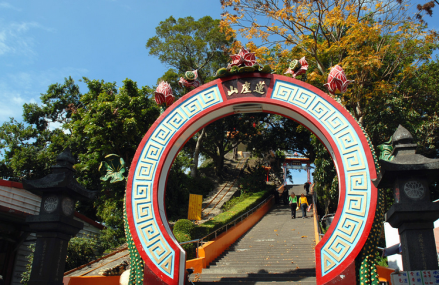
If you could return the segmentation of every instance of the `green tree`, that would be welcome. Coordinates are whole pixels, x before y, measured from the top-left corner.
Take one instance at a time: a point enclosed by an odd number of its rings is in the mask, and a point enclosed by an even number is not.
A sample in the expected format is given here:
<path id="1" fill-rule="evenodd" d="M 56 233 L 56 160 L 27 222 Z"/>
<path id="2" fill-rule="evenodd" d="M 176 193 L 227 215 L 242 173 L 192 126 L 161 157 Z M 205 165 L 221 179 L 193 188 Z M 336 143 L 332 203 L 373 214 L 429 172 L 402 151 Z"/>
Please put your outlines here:
<path id="1" fill-rule="evenodd" d="M 314 186 L 314 190 L 317 194 L 317 196 L 319 203 L 319 212 L 323 212 L 323 216 L 324 215 L 336 212 L 338 204 L 338 180 L 336 170 L 332 159 L 324 145 L 323 145 L 314 134 L 311 141 L 315 151 L 316 157 L 314 161 L 315 166 L 315 170 L 313 174 L 315 184 Z"/>
<path id="2" fill-rule="evenodd" d="M 176 19 L 171 16 L 156 27 L 156 35 L 148 40 L 146 46 L 150 55 L 157 56 L 161 62 L 171 68 L 158 80 L 168 80 L 170 83 L 177 97 L 185 94 L 188 90 L 183 89 L 177 84 L 179 77 L 189 70 L 198 70 L 198 78 L 202 84 L 209 82 L 213 79 L 217 70 L 227 64 L 229 60 L 228 50 L 233 40 L 226 37 L 220 30 L 219 26 L 220 20 L 212 19 L 209 15 L 196 20 L 192 17 L 188 17 Z"/>
<path id="3" fill-rule="evenodd" d="M 221 176 L 224 164 L 224 156 L 232 150 L 242 143 L 247 143 L 251 137 L 257 135 L 259 131 L 253 124 L 256 120 L 251 118 L 252 116 L 240 114 L 230 116 L 217 120 L 206 127 L 206 137 L 201 148 L 203 154 L 213 159 L 215 166 L 215 174 Z"/>
<path id="4" fill-rule="evenodd" d="M 281 150 L 300 153 L 308 157 L 312 162 L 315 158 L 314 149 L 311 145 L 311 133 L 304 127 L 298 123 L 288 118 L 277 115 L 268 114 L 261 116 L 251 116 L 258 120 L 259 130 L 258 136 L 251 137 L 248 146 L 249 149 L 253 149 L 260 155 L 271 150 L 275 151 L 277 150 Z M 268 145 L 267 142 L 271 142 Z"/>
<path id="5" fill-rule="evenodd" d="M 69 127 L 72 131 L 71 147 L 73 153 L 78 156 L 78 164 L 74 165 L 78 173 L 78 181 L 90 189 L 99 189 L 100 193 L 94 204 L 98 217 L 104 222 L 107 228 L 102 232 L 101 241 L 106 248 L 120 245 L 125 239 L 122 215 L 125 183 L 111 183 L 99 180 L 102 175 L 98 170 L 101 162 L 105 160 L 105 156 L 109 154 L 115 154 L 124 159 L 127 166 L 131 165 L 137 147 L 144 135 L 159 115 L 158 107 L 151 98 L 153 90 L 146 86 L 139 89 L 134 81 L 127 79 L 123 81 L 123 86 L 118 89 L 115 83 L 112 83 L 84 78 L 84 82 L 88 85 L 88 92 L 81 96 L 78 106 L 74 106 Z"/>
<path id="6" fill-rule="evenodd" d="M 23 105 L 23 122 L 19 122 L 12 118 L 7 122 L 0 126 L 0 147 L 2 155 L 0 162 L 0 176 L 5 179 L 20 181 L 27 179 L 38 179 L 50 173 L 50 168 L 55 162 L 56 156 L 69 144 L 70 136 L 70 131 L 68 127 L 68 122 L 70 122 L 72 113 L 71 106 L 76 106 L 81 95 L 79 91 L 79 87 L 75 84 L 73 79 L 70 77 L 65 79 L 64 84 L 54 84 L 50 85 L 47 92 L 40 97 L 42 103 L 41 106 L 33 103 Z"/>
<path id="7" fill-rule="evenodd" d="M 400 123 L 409 130 L 414 137 L 418 145 L 418 152 L 432 158 L 439 157 L 439 119 L 437 110 L 439 106 L 439 59 L 420 65 L 415 72 L 415 76 L 412 77 L 400 84 L 395 91 L 374 99 L 368 107 L 367 115 L 365 116 L 365 120 L 367 127 L 367 131 L 373 142 L 375 147 L 388 140 Z"/>
<path id="8" fill-rule="evenodd" d="M 171 16 L 156 27 L 156 35 L 148 40 L 146 46 L 150 55 L 157 56 L 161 62 L 171 68 L 158 80 L 168 81 L 171 85 L 176 96 L 180 97 L 190 91 L 188 88 L 182 87 L 178 84 L 179 78 L 187 71 L 198 70 L 198 80 L 203 84 L 213 80 L 217 70 L 227 64 L 229 60 L 229 56 L 227 52 L 233 40 L 226 37 L 220 30 L 219 26 L 220 20 L 212 19 L 209 15 L 196 20 L 192 17 L 188 17 L 176 19 Z M 200 150 L 201 150 L 202 142 L 206 136 L 205 129 L 203 129 L 191 139 L 194 140 L 185 146 L 186 150 L 193 153 L 191 171 L 192 177 L 196 177 Z"/>
<path id="9" fill-rule="evenodd" d="M 97 80 L 83 79 L 89 90 L 83 94 L 70 76 L 63 84 L 50 85 L 47 92 L 41 95 L 42 104 L 24 104 L 24 122 L 18 122 L 13 119 L 0 126 L 0 145 L 3 155 L 0 165 L 0 175 L 4 178 L 20 181 L 24 179 L 38 179 L 50 173 L 50 167 L 55 164 L 55 157 L 68 145 L 78 161 L 75 167 L 78 181 L 87 188 L 99 192 L 97 199 L 91 203 L 79 202 L 76 209 L 89 217 L 102 221 L 107 226 L 100 238 L 102 245 L 107 248 L 119 245 L 125 240 L 122 217 L 123 201 L 125 186 L 120 183 L 112 184 L 100 180 L 99 165 L 106 155 L 113 153 L 123 158 L 127 165 L 130 165 L 138 145 L 147 131 L 159 115 L 159 110 L 151 96 L 153 90 L 147 86 L 138 88 L 136 83 L 128 79 L 124 80 L 122 88 L 117 88 L 116 84 Z"/>

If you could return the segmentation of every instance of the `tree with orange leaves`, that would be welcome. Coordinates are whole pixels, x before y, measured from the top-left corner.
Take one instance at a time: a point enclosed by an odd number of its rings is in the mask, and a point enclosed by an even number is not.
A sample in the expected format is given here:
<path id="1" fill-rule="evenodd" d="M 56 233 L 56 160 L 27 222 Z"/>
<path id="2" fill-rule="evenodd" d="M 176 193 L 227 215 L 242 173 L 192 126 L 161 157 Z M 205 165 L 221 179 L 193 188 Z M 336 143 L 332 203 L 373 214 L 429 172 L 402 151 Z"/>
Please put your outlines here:
<path id="1" fill-rule="evenodd" d="M 438 36 L 435 31 L 428 31 L 425 23 L 420 19 L 408 17 L 408 3 L 385 0 L 373 0 L 369 1 L 359 0 L 315 0 L 311 1 L 289 0 L 220 0 L 225 11 L 221 24 L 223 31 L 234 36 L 239 33 L 249 41 L 247 45 L 261 60 L 261 64 L 271 64 L 276 73 L 284 73 L 290 61 L 305 56 L 310 65 L 306 81 L 322 89 L 330 68 L 338 64 L 342 66 L 348 78 L 355 82 L 340 99 L 353 114 L 362 126 L 364 126 L 365 107 L 372 97 L 394 92 L 400 84 L 414 75 L 418 66 L 429 60 L 433 49 L 438 46 Z M 426 11 L 419 10 L 418 15 Z M 258 47 L 255 42 L 261 43 Z"/>
<path id="2" fill-rule="evenodd" d="M 396 121 L 410 124 L 409 129 L 416 129 L 414 133 L 422 133 L 419 137 L 431 138 L 439 126 L 436 111 L 436 100 L 439 96 L 439 92 L 429 87 L 429 94 L 425 94 L 426 87 L 436 85 L 428 70 L 437 70 L 430 62 L 432 52 L 438 47 L 439 38 L 435 31 L 429 31 L 421 15 L 426 13 L 430 15 L 434 2 L 418 7 L 418 11 L 410 18 L 409 13 L 409 0 L 369 0 L 221 0 L 222 5 L 225 10 L 221 24 L 223 31 L 234 36 L 238 33 L 250 42 L 246 45 L 261 59 L 259 64 L 269 64 L 276 73 L 285 73 L 291 60 L 306 58 L 308 73 L 297 77 L 325 91 L 323 85 L 331 68 L 339 64 L 344 70 L 348 79 L 354 81 L 344 94 L 335 95 L 351 112 L 357 120 L 375 140 L 374 145 L 384 142 L 383 138 Z M 380 284 L 375 267 L 378 261 L 377 247 L 380 235 L 384 213 L 385 189 L 379 189 L 378 202 L 373 228 L 366 244 L 356 259 L 357 284 Z M 330 189 L 337 191 L 338 185 L 335 169 L 331 174 L 324 166 L 331 168 L 329 156 L 326 151 L 316 152 L 315 191 L 324 193 L 318 198 L 332 195 Z M 428 142 L 423 146 L 437 150 L 435 142 Z M 320 143 L 315 143 L 316 150 L 324 149 Z M 405 98 L 417 98 L 417 102 L 410 102 Z"/>

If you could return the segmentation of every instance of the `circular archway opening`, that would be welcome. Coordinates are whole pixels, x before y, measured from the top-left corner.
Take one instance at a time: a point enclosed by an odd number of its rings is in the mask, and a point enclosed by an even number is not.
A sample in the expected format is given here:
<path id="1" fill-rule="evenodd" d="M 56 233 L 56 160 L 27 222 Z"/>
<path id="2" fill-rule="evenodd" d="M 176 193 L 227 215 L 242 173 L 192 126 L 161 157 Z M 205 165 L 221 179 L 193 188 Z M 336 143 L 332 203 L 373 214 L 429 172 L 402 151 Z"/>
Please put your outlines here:
<path id="1" fill-rule="evenodd" d="M 184 281 L 185 255 L 172 234 L 166 218 L 164 199 L 166 181 L 170 167 L 179 150 L 191 136 L 210 122 L 235 113 L 238 107 L 245 111 L 261 111 L 284 116 L 298 122 L 316 135 L 328 150 L 334 162 L 338 175 L 340 194 L 339 207 L 333 223 L 325 237 L 316 247 L 317 280 L 321 283 L 329 281 L 339 275 L 355 259 L 367 238 L 372 224 L 376 202 L 376 190 L 370 181 L 376 176 L 373 157 L 366 138 L 359 126 L 346 110 L 326 94 L 305 83 L 282 76 L 254 74 L 246 74 L 239 76 L 216 80 L 193 91 L 179 100 L 164 113 L 145 136 L 140 144 L 131 168 L 127 189 L 127 200 L 129 225 L 135 244 L 151 272 L 166 284 L 180 284 Z M 230 90 L 237 90 L 245 82 L 263 82 L 267 88 L 260 94 L 230 94 Z"/>

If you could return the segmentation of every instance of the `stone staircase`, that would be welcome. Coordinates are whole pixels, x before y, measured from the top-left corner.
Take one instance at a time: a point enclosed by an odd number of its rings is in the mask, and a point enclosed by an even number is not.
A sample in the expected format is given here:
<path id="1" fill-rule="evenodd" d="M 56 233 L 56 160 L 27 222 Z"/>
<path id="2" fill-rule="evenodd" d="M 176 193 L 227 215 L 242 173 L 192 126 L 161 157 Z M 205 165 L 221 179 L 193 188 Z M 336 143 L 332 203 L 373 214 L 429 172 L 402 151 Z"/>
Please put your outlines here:
<path id="1" fill-rule="evenodd" d="M 209 193 L 208 197 L 203 200 L 202 207 L 202 220 L 198 223 L 203 223 L 207 221 L 221 213 L 223 204 L 231 199 L 235 193 L 235 192 L 239 190 L 238 183 L 237 179 L 240 172 L 246 161 L 245 159 L 240 159 L 239 161 L 227 160 L 228 164 L 231 166 L 229 172 L 228 176 L 229 180 L 218 185 L 214 190 Z"/>
<path id="2" fill-rule="evenodd" d="M 310 212 L 307 219 L 301 219 L 301 212 L 297 213 L 297 219 L 291 219 L 291 214 L 289 206 L 281 205 L 276 205 L 250 230 L 235 243 L 198 276 L 191 276 L 196 284 L 217 284 L 266 285 L 276 283 L 287 285 L 300 284 L 316 284 L 315 272 L 314 237 L 314 227 Z"/>

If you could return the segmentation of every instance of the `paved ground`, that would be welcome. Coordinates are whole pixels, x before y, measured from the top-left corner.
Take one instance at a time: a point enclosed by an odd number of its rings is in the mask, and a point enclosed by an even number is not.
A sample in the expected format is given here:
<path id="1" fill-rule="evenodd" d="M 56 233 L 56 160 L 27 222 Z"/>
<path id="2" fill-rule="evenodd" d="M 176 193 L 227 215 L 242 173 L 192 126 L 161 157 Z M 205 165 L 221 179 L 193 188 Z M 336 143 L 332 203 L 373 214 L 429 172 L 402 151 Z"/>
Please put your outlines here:
<path id="1" fill-rule="evenodd" d="M 239 284 L 244 285 L 248 284 L 267 285 L 274 282 L 286 285 L 301 284 L 316 284 L 315 274 L 314 239 L 314 227 L 312 218 L 302 219 L 300 211 L 297 215 L 298 219 L 291 219 L 289 206 L 276 205 L 248 232 L 217 259 L 199 276 L 195 276 L 195 280 L 202 284 Z"/>

